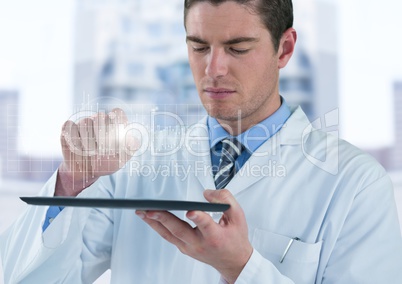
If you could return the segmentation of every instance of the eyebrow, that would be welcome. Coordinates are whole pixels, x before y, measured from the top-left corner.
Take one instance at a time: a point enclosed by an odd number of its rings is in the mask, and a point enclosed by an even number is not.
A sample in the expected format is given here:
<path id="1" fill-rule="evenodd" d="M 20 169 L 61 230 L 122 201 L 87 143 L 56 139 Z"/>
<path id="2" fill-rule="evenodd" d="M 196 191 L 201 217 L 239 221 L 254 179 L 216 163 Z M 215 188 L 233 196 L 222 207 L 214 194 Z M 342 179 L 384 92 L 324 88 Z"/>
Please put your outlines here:
<path id="1" fill-rule="evenodd" d="M 240 37 L 232 39 L 226 41 L 222 43 L 226 45 L 231 45 L 246 42 L 258 42 L 259 40 L 258 38 L 252 37 Z M 195 42 L 201 44 L 208 44 L 208 42 L 199 38 L 195 36 L 187 36 L 186 38 L 186 42 L 189 41 Z"/>

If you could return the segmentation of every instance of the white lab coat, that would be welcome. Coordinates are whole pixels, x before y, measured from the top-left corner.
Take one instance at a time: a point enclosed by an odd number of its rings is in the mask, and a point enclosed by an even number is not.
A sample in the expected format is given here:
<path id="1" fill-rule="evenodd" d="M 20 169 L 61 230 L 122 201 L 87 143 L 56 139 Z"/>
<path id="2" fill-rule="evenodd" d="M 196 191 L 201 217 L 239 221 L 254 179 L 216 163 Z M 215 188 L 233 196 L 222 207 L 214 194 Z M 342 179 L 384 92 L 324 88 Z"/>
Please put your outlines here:
<path id="1" fill-rule="evenodd" d="M 249 238 L 254 248 L 253 255 L 235 283 L 402 283 L 402 244 L 391 182 L 383 169 L 374 159 L 347 143 L 319 131 L 311 131 L 308 120 L 301 109 L 296 109 L 281 130 L 258 149 L 227 186 L 236 198 L 245 212 L 249 229 Z M 130 210 L 65 208 L 43 234 L 41 230 L 47 207 L 30 207 L 1 238 L 1 253 L 6 283 L 91 283 L 108 268 L 112 269 L 111 283 L 220 283 L 220 275 L 216 270 L 183 254 L 151 229 Z M 167 131 L 156 134 L 155 153 L 168 152 L 183 141 L 181 149 L 164 156 L 151 155 L 149 151 L 132 159 L 126 167 L 113 175 L 101 178 L 80 195 L 84 196 L 118 198 L 148 198 L 204 201 L 202 191 L 215 187 L 209 168 L 211 164 L 205 120 L 203 126 L 189 130 L 185 141 L 178 139 L 181 135 Z M 43 188 L 40 195 L 53 196 L 56 175 L 55 174 Z M 283 262 L 278 262 L 290 240 L 296 237 L 300 239 L 292 244 Z M 185 220 L 184 212 L 174 212 Z"/>

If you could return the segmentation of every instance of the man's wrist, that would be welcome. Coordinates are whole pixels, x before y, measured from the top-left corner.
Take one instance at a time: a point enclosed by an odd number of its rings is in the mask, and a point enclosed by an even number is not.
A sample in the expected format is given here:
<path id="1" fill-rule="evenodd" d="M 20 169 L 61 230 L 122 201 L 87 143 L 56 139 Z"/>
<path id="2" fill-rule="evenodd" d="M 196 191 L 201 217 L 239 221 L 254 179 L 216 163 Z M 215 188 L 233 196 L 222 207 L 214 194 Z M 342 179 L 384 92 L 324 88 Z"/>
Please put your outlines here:
<path id="1" fill-rule="evenodd" d="M 237 279 L 240 275 L 244 268 L 247 264 L 253 252 L 253 247 L 250 245 L 249 249 L 245 255 L 244 260 L 241 265 L 239 265 L 230 269 L 220 271 L 222 279 L 220 280 L 225 280 L 226 283 L 230 284 L 235 283 Z"/>
<path id="2" fill-rule="evenodd" d="M 86 188 L 93 184 L 99 177 L 86 176 L 81 173 L 75 173 L 74 171 L 70 171 L 66 168 L 64 164 L 61 164 L 58 169 L 56 185 L 54 196 L 76 196 L 82 191 Z"/>

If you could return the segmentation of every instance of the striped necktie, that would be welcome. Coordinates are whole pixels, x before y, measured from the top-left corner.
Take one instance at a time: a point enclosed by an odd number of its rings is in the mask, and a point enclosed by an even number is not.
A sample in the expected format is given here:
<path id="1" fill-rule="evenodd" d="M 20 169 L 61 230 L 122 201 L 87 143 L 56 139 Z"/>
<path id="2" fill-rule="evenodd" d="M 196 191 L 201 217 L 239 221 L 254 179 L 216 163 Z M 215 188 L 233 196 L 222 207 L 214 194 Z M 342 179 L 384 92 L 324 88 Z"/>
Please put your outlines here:
<path id="1" fill-rule="evenodd" d="M 233 138 L 226 138 L 222 140 L 222 150 L 221 157 L 218 170 L 214 178 L 215 180 L 216 189 L 220 189 L 224 188 L 228 184 L 235 174 L 235 162 L 238 157 L 241 153 L 243 151 L 244 147 L 237 139 Z"/>

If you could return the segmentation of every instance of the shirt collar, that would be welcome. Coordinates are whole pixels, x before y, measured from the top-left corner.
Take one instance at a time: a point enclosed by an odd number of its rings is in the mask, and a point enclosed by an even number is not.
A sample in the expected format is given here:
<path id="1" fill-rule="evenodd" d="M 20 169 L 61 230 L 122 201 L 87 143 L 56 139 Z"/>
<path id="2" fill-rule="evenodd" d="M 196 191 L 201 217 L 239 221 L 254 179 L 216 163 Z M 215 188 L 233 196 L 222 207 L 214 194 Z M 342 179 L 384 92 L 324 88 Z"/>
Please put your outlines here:
<path id="1" fill-rule="evenodd" d="M 279 109 L 270 116 L 239 135 L 235 136 L 245 147 L 248 151 L 252 153 L 260 146 L 271 137 L 280 130 L 283 125 L 287 120 L 291 114 L 290 108 L 281 96 L 281 105 Z M 232 137 L 219 123 L 215 118 L 208 116 L 207 123 L 209 133 L 210 143 L 210 147 L 213 147 L 223 139 L 228 137 Z"/>

